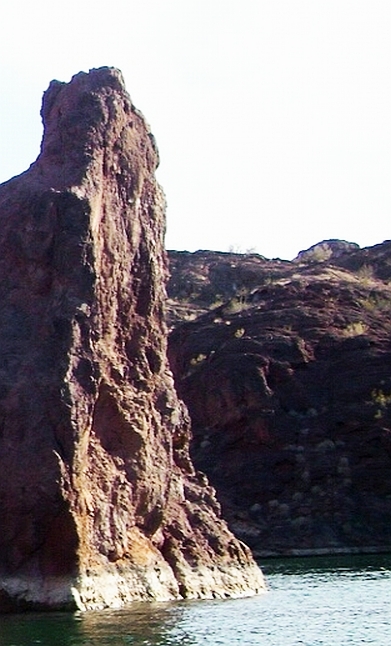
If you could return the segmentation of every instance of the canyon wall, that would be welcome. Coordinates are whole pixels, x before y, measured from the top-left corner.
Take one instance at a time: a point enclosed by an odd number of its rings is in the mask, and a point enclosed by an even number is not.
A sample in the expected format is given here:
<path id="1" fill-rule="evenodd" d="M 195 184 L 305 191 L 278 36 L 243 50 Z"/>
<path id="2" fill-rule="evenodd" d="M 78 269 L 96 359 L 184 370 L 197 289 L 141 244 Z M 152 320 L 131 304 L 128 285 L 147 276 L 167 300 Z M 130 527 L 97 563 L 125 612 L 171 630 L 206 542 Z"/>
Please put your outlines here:
<path id="1" fill-rule="evenodd" d="M 243 255 L 202 251 L 194 253 L 169 252 L 172 277 L 169 284 L 171 333 L 170 354 L 178 391 L 188 405 L 193 427 L 192 457 L 196 466 L 206 472 L 216 490 L 231 529 L 260 556 L 346 552 L 390 551 L 391 539 L 391 241 L 363 249 L 349 242 L 327 240 L 300 254 L 295 262 L 268 260 L 254 254 Z"/>

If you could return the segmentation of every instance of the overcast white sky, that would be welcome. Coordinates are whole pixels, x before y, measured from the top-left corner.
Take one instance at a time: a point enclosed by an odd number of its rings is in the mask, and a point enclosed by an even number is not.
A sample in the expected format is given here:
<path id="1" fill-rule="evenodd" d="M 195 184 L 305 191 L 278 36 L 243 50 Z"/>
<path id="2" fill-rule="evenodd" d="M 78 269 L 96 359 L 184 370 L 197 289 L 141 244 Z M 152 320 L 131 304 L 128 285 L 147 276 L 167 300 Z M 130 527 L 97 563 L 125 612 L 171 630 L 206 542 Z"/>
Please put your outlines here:
<path id="1" fill-rule="evenodd" d="M 78 71 L 106 65 L 121 68 L 134 103 L 144 113 L 157 139 L 161 157 L 158 177 L 168 198 L 166 247 L 178 249 L 253 249 L 268 257 L 293 258 L 298 252 L 323 239 L 342 238 L 367 246 L 391 237 L 390 225 L 391 197 L 391 0 L 113 0 L 104 3 L 90 0 L 32 0 L 14 0 L 3 5 L 0 26 L 0 182 L 26 169 L 38 154 L 42 131 L 39 113 L 42 94 L 53 77 L 66 82 Z"/>

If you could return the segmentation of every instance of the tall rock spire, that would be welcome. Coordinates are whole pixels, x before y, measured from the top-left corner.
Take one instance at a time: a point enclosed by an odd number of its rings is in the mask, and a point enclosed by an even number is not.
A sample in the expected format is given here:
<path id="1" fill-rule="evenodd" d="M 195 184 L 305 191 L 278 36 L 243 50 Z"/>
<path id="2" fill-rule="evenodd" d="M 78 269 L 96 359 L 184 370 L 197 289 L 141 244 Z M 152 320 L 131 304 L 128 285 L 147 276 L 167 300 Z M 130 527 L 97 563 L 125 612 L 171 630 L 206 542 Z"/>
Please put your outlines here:
<path id="1" fill-rule="evenodd" d="M 39 157 L 27 172 L 0 186 L 0 611 L 24 608 L 95 608 L 120 606 L 133 600 L 236 596 L 252 594 L 264 589 L 263 579 L 247 548 L 235 539 L 219 516 L 219 506 L 204 476 L 195 471 L 189 457 L 189 421 L 185 407 L 177 398 L 167 360 L 164 315 L 166 264 L 163 242 L 165 199 L 153 175 L 159 159 L 155 143 L 142 115 L 132 105 L 119 70 L 103 68 L 76 75 L 69 84 L 52 81 L 43 99 L 44 136 Z"/>

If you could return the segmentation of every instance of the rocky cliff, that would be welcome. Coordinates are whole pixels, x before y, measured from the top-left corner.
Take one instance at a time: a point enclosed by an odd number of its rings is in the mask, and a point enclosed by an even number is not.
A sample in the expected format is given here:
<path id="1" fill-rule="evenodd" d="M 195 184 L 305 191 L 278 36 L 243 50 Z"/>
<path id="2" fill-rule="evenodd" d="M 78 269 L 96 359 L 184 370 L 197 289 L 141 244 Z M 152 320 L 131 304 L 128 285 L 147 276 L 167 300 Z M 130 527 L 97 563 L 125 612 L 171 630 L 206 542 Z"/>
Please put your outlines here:
<path id="1" fill-rule="evenodd" d="M 351 243 L 331 239 L 300 253 L 295 261 L 268 260 L 260 256 L 209 252 L 170 252 L 171 279 L 169 283 L 171 336 L 170 354 L 177 387 L 188 406 L 193 424 L 192 455 L 196 465 L 207 473 L 217 490 L 231 528 L 259 554 L 288 554 L 391 549 L 391 241 L 363 249 Z"/>
<path id="2" fill-rule="evenodd" d="M 220 517 L 219 506 L 205 476 L 195 471 L 189 457 L 189 420 L 186 410 L 177 397 L 167 362 L 164 312 L 166 265 L 163 247 L 164 197 L 153 176 L 159 158 L 154 141 L 141 114 L 133 107 L 118 70 L 104 68 L 76 75 L 69 84 L 53 81 L 44 96 L 42 110 L 44 133 L 40 156 L 27 172 L 0 187 L 0 506 L 0 611 L 28 608 L 95 608 L 120 606 L 134 599 L 169 599 L 253 594 L 263 588 L 262 576 L 246 547 L 233 537 Z"/>

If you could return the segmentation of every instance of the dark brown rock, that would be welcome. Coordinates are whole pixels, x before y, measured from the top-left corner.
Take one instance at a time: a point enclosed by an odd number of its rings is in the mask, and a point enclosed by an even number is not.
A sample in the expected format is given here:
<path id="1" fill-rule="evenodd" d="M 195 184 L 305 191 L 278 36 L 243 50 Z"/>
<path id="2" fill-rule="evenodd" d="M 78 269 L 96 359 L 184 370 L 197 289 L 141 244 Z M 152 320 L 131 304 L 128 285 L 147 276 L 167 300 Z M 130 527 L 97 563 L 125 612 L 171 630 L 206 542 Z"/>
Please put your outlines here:
<path id="1" fill-rule="evenodd" d="M 389 242 L 364 250 L 350 243 L 327 241 L 311 249 L 320 254 L 317 260 L 311 252 L 290 263 L 254 257 L 208 252 L 180 255 L 171 251 L 170 305 L 173 328 L 170 340 L 170 356 L 178 390 L 188 406 L 193 424 L 192 454 L 195 464 L 207 474 L 216 488 L 231 529 L 259 554 L 284 554 L 345 550 L 361 551 L 391 548 L 391 291 L 386 268 L 391 266 L 391 246 Z M 238 285 L 238 292 L 223 304 L 213 305 L 214 276 L 220 263 L 220 274 L 227 277 L 226 285 Z M 187 276 L 193 288 L 187 302 L 184 297 Z M 186 311 L 187 322 L 177 323 L 182 311 Z M 205 299 L 194 289 L 198 279 Z M 182 299 L 175 297 L 180 284 Z M 204 314 L 196 317 L 201 304 Z M 244 276 L 249 276 L 248 290 Z"/>
<path id="2" fill-rule="evenodd" d="M 233 537 L 219 516 L 219 506 L 204 476 L 195 471 L 189 458 L 189 422 L 187 412 L 176 395 L 167 362 L 164 314 L 166 264 L 163 244 L 165 199 L 153 176 L 158 160 L 154 141 L 141 114 L 133 107 L 118 70 L 104 68 L 76 75 L 68 85 L 53 81 L 43 99 L 44 136 L 40 156 L 27 172 L 0 187 L 0 463 L 0 610 L 27 608 L 95 608 L 121 605 L 135 599 L 167 599 L 251 594 L 263 588 L 262 577 L 247 548 Z"/>

